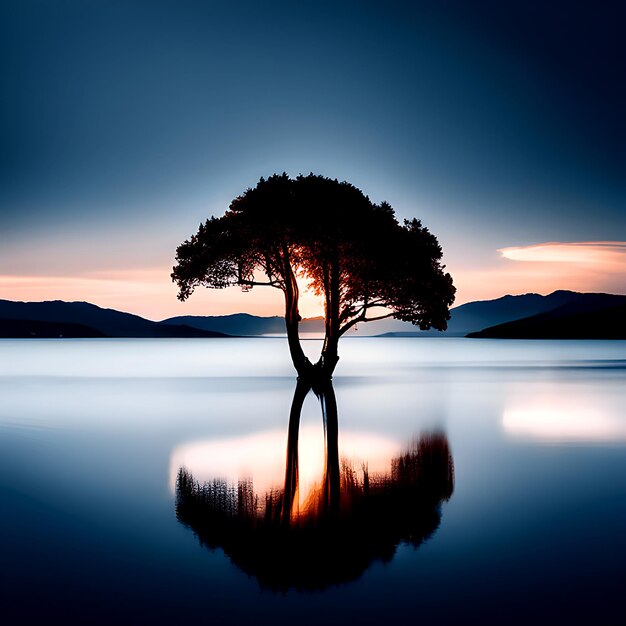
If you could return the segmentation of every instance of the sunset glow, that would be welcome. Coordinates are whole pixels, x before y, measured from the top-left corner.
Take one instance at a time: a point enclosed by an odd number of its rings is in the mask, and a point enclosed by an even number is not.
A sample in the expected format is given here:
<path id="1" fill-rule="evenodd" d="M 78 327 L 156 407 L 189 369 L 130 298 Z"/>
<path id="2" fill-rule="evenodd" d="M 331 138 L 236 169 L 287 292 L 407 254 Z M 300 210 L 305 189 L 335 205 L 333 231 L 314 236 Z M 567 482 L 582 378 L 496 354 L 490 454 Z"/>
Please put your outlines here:
<path id="1" fill-rule="evenodd" d="M 476 300 L 492 299 L 507 294 L 539 293 L 545 295 L 560 289 L 584 292 L 626 293 L 626 242 L 615 241 L 565 243 L 551 242 L 526 246 L 500 248 L 496 251 L 499 255 L 490 262 L 477 266 L 467 263 L 449 263 L 449 269 L 453 276 L 457 290 L 456 305 Z"/>
<path id="2" fill-rule="evenodd" d="M 564 243 L 552 242 L 527 246 L 502 248 L 498 250 L 504 258 L 516 261 L 560 263 L 577 264 L 586 265 L 591 264 L 599 266 L 604 271 L 617 271 L 626 272 L 626 242 L 607 242 L 584 242 Z"/>
<path id="3" fill-rule="evenodd" d="M 271 624 L 477 624 L 598 625 L 623 623 L 626 550 L 626 54 L 626 1 L 429 0 L 312 2 L 177 0 L 0 0 L 0 613 L 4 624 Z"/>
<path id="4" fill-rule="evenodd" d="M 173 452 L 170 459 L 170 489 L 174 492 L 177 473 L 180 467 L 186 468 L 200 482 L 222 479 L 234 485 L 239 480 L 252 478 L 256 494 L 262 495 L 273 489 L 282 489 L 284 484 L 286 447 L 285 433 L 281 431 L 268 431 L 242 437 L 217 440 L 196 442 L 179 446 Z M 367 463 L 370 474 L 389 472 L 392 457 L 400 452 L 401 446 L 392 440 L 374 433 L 347 431 L 342 430 L 340 441 L 340 456 L 356 463 L 358 468 L 363 461 Z M 302 506 L 313 489 L 321 483 L 324 470 L 324 443 L 321 423 L 319 428 L 308 426 L 301 427 L 299 441 L 299 481 L 298 506 Z"/>
<path id="5" fill-rule="evenodd" d="M 267 287 L 256 287 L 246 294 L 238 287 L 220 290 L 210 290 L 199 287 L 189 300 L 183 303 L 176 299 L 177 289 L 169 277 L 172 268 L 165 267 L 123 271 L 119 270 L 86 273 L 81 275 L 65 276 L 52 276 L 30 275 L 26 276 L 0 275 L 0 298 L 19 301 L 41 301 L 50 300 L 85 301 L 106 308 L 111 308 L 139 315 L 155 321 L 181 315 L 226 315 L 242 311 L 264 316 L 282 315 L 284 311 L 284 297 L 280 290 Z M 315 317 L 323 314 L 323 306 L 320 298 L 306 289 L 306 284 L 301 281 L 300 311 L 303 317 Z"/>
<path id="6" fill-rule="evenodd" d="M 284 299 L 281 290 L 267 287 L 256 287 L 246 294 L 238 287 L 212 291 L 199 286 L 188 301 L 181 303 L 176 298 L 176 288 L 169 278 L 171 267 L 159 267 L 87 272 L 64 276 L 30 275 L 26 276 L 0 275 L 0 292 L 3 298 L 24 301 L 59 300 L 91 302 L 100 306 L 130 312 L 155 320 L 181 315 L 225 315 L 240 312 L 247 312 L 262 316 L 283 315 Z M 448 264 L 457 289 L 456 306 L 471 301 L 497 298 L 505 294 L 540 293 L 545 295 L 559 289 L 588 292 L 626 293 L 626 241 L 598 241 L 566 243 L 551 242 L 526 246 L 498 248 L 499 255 L 487 266 L 472 267 L 471 263 Z M 301 292 L 300 311 L 303 317 L 323 316 L 323 301 L 309 290 L 305 279 L 299 277 L 298 281 Z"/>

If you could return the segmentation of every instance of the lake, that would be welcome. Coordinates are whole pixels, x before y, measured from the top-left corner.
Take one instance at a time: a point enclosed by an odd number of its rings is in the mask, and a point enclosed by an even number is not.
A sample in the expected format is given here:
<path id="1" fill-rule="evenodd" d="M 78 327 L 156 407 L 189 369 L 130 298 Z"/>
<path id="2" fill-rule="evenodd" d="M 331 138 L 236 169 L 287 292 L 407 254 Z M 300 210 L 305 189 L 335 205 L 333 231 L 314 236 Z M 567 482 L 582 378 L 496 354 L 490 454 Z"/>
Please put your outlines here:
<path id="1" fill-rule="evenodd" d="M 473 340 L 449 338 L 346 338 L 340 348 L 341 359 L 334 376 L 340 462 L 329 463 L 330 422 L 323 422 L 319 401 L 309 392 L 299 412 L 298 485 L 285 523 L 273 525 L 268 509 L 283 506 L 289 420 L 296 384 L 284 338 L 195 340 L 0 340 L 0 604 L 5 625 L 56 621 L 63 624 L 136 623 L 379 623 L 397 621 L 452 623 L 621 623 L 626 566 L 626 342 Z M 341 496 L 336 498 L 342 541 L 333 537 L 335 526 L 321 517 L 330 465 L 341 473 Z M 218 500 L 181 501 L 181 467 L 200 489 L 223 489 L 230 513 L 211 509 Z M 305 341 L 307 353 L 319 351 L 320 341 Z M 352 475 L 350 498 L 343 484 Z"/>

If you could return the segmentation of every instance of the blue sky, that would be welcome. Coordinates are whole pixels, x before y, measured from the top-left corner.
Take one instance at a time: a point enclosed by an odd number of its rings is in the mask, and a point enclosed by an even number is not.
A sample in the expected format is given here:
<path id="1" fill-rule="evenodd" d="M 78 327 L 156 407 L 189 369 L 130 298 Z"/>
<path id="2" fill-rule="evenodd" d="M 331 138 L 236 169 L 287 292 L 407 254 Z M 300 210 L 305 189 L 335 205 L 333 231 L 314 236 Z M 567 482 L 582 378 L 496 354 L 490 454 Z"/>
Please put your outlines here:
<path id="1" fill-rule="evenodd" d="M 176 246 L 206 217 L 223 213 L 232 198 L 271 172 L 318 173 L 351 181 L 376 201 L 389 200 L 400 217 L 418 216 L 439 238 L 462 301 L 513 292 L 548 291 L 557 287 L 626 291 L 626 278 L 618 263 L 626 236 L 625 48 L 619 33 L 626 21 L 622 2 L 332 2 L 298 3 L 0 0 L 0 142 L 0 297 L 20 299 L 81 299 L 157 317 L 190 312 L 221 313 L 234 310 L 265 312 L 280 304 L 271 294 L 206 293 L 180 305 L 168 277 Z M 617 242 L 618 266 L 590 266 L 587 259 L 549 261 L 504 254 L 498 250 L 542 243 Z"/>

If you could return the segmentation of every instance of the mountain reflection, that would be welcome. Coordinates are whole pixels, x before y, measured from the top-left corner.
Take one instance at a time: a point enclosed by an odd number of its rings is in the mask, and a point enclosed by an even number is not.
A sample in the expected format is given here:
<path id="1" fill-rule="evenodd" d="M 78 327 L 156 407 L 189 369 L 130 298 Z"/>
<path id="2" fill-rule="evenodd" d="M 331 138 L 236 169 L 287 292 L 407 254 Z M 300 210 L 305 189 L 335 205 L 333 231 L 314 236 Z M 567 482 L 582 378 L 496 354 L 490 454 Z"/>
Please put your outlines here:
<path id="1" fill-rule="evenodd" d="M 290 411 L 284 483 L 282 488 L 257 493 L 252 479 L 239 480 L 236 484 L 217 478 L 201 483 L 183 466 L 178 471 L 176 485 L 176 514 L 179 521 L 192 529 L 202 544 L 212 549 L 221 548 L 234 564 L 257 579 L 262 587 L 282 591 L 292 588 L 312 590 L 357 579 L 375 560 L 389 561 L 394 556 L 397 545 L 403 541 L 417 547 L 437 530 L 441 518 L 440 504 L 452 496 L 454 477 L 453 462 L 446 436 L 441 433 L 423 434 L 403 453 L 389 460 L 387 471 L 370 472 L 367 462 L 357 463 L 340 457 L 336 400 L 331 383 L 315 391 L 321 403 L 324 425 L 324 468 L 322 478 L 304 494 L 300 494 L 298 442 L 302 407 L 310 388 L 298 382 Z"/>

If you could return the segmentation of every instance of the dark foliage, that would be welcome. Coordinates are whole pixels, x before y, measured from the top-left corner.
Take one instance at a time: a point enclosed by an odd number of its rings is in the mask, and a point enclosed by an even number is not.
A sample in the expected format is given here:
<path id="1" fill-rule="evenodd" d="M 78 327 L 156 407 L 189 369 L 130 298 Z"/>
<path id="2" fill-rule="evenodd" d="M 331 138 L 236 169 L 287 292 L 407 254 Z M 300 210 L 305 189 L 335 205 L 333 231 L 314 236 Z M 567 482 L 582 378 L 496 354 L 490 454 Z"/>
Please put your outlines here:
<path id="1" fill-rule="evenodd" d="M 451 278 L 441 263 L 442 251 L 435 237 L 417 220 L 398 222 L 390 205 L 374 203 L 353 185 L 311 174 L 293 179 L 284 174 L 264 179 L 232 202 L 228 211 L 221 218 L 212 218 L 201 224 L 198 233 L 178 247 L 172 278 L 179 288 L 179 299 L 186 300 L 198 285 L 217 289 L 239 284 L 245 291 L 261 284 L 281 289 L 285 296 L 285 320 L 292 358 L 299 375 L 310 375 L 313 368 L 301 351 L 298 334 L 299 312 L 299 289 L 295 278 L 302 277 L 316 293 L 323 297 L 325 310 L 325 341 L 322 356 L 316 367 L 329 378 L 338 360 L 337 348 L 339 338 L 358 323 L 389 317 L 411 322 L 421 328 L 445 330 L 455 291 Z"/>

